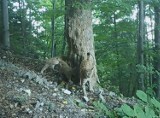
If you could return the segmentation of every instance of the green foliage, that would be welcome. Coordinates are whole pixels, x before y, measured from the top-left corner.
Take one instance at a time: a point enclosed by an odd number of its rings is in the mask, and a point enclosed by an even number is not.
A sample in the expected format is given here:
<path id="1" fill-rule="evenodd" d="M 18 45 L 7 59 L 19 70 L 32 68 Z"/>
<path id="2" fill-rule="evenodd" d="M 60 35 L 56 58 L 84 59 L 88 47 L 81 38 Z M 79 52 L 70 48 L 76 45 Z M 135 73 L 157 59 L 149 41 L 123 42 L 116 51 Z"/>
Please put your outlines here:
<path id="1" fill-rule="evenodd" d="M 95 113 L 97 113 L 96 116 L 98 118 L 100 117 L 98 116 L 110 116 L 108 117 L 113 118 L 114 114 L 102 103 L 99 101 L 97 102 L 95 102 L 93 103 L 96 110 L 97 110 L 99 111 Z"/>
<path id="2" fill-rule="evenodd" d="M 86 10 L 91 8 L 92 7 L 92 3 L 89 1 L 84 1 L 80 0 L 73 3 L 75 4 L 72 4 L 72 7 L 76 9 L 85 9 Z"/>
<path id="3" fill-rule="evenodd" d="M 95 109 L 97 109 L 98 110 L 97 117 L 104 116 L 108 116 L 110 118 L 122 117 L 125 118 L 159 118 L 160 116 L 160 102 L 154 98 L 150 98 L 147 94 L 140 90 L 138 90 L 136 94 L 139 99 L 139 101 L 134 106 L 130 106 L 126 104 L 124 104 L 119 108 L 115 108 L 114 111 L 109 110 L 104 104 L 105 103 L 102 103 L 98 101 L 99 102 L 94 102 Z"/>
<path id="4" fill-rule="evenodd" d="M 140 90 L 137 90 L 136 94 L 138 98 L 145 102 L 147 102 L 147 94 Z"/>
<path id="5" fill-rule="evenodd" d="M 134 110 L 129 106 L 125 104 L 121 106 L 122 111 L 128 116 L 134 117 L 135 115 L 134 114 Z"/>
<path id="6" fill-rule="evenodd" d="M 160 117 L 160 102 L 158 101 L 154 98 L 148 99 L 150 98 L 147 94 L 140 90 L 138 90 L 136 94 L 138 98 L 144 102 L 143 104 L 139 102 L 139 103 L 133 106 L 133 108 L 132 108 L 126 104 L 122 105 L 120 109 L 122 109 L 123 113 L 126 115 L 123 115 L 129 117 L 144 118 L 151 118 L 156 117 L 154 118 L 158 117 L 156 118 Z"/>
<path id="7" fill-rule="evenodd" d="M 152 65 L 148 66 L 144 66 L 144 65 L 137 64 L 136 67 L 136 71 L 140 73 L 147 74 L 153 74 L 154 73 L 153 70 L 153 66 Z"/>
<path id="8" fill-rule="evenodd" d="M 152 97 L 151 102 L 160 112 L 160 102 L 158 101 L 154 98 L 153 99 Z"/>
<path id="9" fill-rule="evenodd" d="M 51 39 L 52 35 L 51 28 L 51 19 L 54 13 L 55 19 L 55 31 L 54 35 L 55 35 L 56 42 L 62 42 L 63 38 L 64 22 L 64 2 L 60 1 L 57 0 L 56 5 L 56 11 L 53 11 L 53 9 L 52 0 L 46 0 L 36 1 L 28 0 L 20 1 L 17 0 L 13 1 L 9 1 L 9 9 L 10 25 L 11 43 L 11 47 L 14 52 L 21 55 L 28 56 L 34 58 L 42 58 L 50 56 L 51 44 Z M 62 52 L 61 51 L 62 43 L 57 43 L 58 53 Z"/>
<path id="10" fill-rule="evenodd" d="M 106 88 L 110 85 L 109 82 L 117 88 L 119 87 L 120 92 L 127 96 L 135 94 L 135 91 L 130 91 L 128 90 L 133 90 L 137 83 L 133 82 L 136 78 L 136 57 L 135 59 L 136 52 L 136 48 L 135 37 L 136 33 L 137 25 L 136 21 L 131 18 L 132 10 L 134 9 L 135 1 L 127 1 L 119 0 L 107 1 L 101 0 L 101 2 L 97 2 L 95 6 L 95 10 L 94 15 L 95 16 L 98 23 L 94 25 L 95 38 L 96 54 L 97 61 L 98 67 L 98 73 L 103 85 L 102 86 Z M 125 82 L 129 86 L 124 85 Z"/>
<path id="11" fill-rule="evenodd" d="M 141 106 L 137 105 L 135 105 L 134 108 L 134 115 L 138 118 L 146 118 L 143 110 Z"/>

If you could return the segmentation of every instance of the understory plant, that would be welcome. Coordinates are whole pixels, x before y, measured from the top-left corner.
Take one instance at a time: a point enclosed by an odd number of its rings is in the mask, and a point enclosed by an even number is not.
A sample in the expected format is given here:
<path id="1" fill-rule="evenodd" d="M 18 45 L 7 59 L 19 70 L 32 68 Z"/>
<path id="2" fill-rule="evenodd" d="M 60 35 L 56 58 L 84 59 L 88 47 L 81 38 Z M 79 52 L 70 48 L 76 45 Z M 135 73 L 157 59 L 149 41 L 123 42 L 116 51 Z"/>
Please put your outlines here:
<path id="1" fill-rule="evenodd" d="M 113 110 L 109 110 L 105 104 L 106 103 L 99 102 L 99 101 L 94 103 L 95 109 L 97 109 L 97 117 L 106 116 L 110 118 L 120 118 L 118 117 L 123 118 L 160 118 L 160 102 L 153 97 L 151 97 L 144 92 L 140 90 L 139 89 L 136 93 L 136 94 L 138 98 L 138 100 L 136 104 L 132 106 L 131 106 L 127 104 L 122 104 L 120 108 L 116 108 Z"/>

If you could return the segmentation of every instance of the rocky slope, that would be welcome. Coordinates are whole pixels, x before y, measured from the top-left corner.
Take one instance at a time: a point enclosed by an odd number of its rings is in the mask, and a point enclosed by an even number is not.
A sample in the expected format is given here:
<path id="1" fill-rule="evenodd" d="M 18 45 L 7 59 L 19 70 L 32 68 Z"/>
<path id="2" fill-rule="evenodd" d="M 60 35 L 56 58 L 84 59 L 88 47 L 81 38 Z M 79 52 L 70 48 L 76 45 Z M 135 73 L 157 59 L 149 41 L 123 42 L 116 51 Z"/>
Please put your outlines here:
<path id="1" fill-rule="evenodd" d="M 122 98 L 118 96 L 113 92 L 108 91 L 102 88 L 94 92 L 96 93 L 89 93 L 88 98 L 84 99 L 81 88 L 77 85 L 68 85 L 67 83 L 60 81 L 62 79 L 58 75 L 51 70 L 48 70 L 44 76 L 39 73 L 44 63 L 43 61 L 31 59 L 13 55 L 12 53 L 4 51 L 0 51 L 0 118 L 16 118 L 14 117 L 23 118 L 95 118 L 99 112 L 97 108 L 92 104 L 97 101 L 101 101 L 105 104 L 108 109 L 113 109 L 119 106 L 124 103 L 131 104 L 131 105 L 135 103 L 135 100 L 130 98 Z M 102 114 L 101 117 L 107 117 Z"/>

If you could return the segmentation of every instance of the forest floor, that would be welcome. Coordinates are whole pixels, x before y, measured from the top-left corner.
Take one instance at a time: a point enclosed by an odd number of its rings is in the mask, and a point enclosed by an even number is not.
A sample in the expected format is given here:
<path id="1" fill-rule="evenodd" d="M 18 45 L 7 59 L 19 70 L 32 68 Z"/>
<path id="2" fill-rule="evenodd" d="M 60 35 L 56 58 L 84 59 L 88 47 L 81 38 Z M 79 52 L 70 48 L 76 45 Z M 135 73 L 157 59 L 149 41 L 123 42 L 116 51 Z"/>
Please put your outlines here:
<path id="1" fill-rule="evenodd" d="M 17 56 L 10 52 L 6 51 L 0 51 L 0 118 L 94 118 L 99 115 L 103 118 L 108 118 L 102 113 L 100 113 L 99 109 L 94 106 L 94 102 L 102 100 L 108 109 L 113 109 L 116 107 L 118 107 L 124 103 L 131 104 L 135 104 L 135 99 L 129 98 L 120 97 L 113 92 L 103 89 L 103 93 L 97 92 L 91 93 L 90 91 L 88 94 L 88 100 L 83 98 L 81 87 L 78 87 L 78 85 L 69 85 L 67 86 L 65 82 L 57 82 L 62 79 L 52 70 L 48 69 L 43 76 L 39 73 L 44 65 L 44 61 L 28 58 Z"/>

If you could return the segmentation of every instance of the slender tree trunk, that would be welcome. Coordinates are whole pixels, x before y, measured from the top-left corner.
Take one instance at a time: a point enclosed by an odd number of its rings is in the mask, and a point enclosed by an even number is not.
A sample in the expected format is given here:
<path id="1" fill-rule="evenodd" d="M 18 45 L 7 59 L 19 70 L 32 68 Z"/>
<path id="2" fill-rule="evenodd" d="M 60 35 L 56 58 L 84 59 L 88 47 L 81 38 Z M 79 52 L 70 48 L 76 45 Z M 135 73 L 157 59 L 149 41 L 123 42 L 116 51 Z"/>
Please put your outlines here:
<path id="1" fill-rule="evenodd" d="M 0 45 L 1 47 L 3 42 L 2 29 L 2 17 L 3 19 L 2 14 L 2 0 L 0 2 Z"/>
<path id="2" fill-rule="evenodd" d="M 152 36 L 151 41 L 152 41 L 151 45 L 154 46 L 154 43 L 153 45 L 154 41 L 154 30 L 152 30 L 154 27 L 154 25 L 152 21 L 153 21 L 153 16 L 150 12 L 149 18 L 150 16 L 151 28 L 151 38 Z M 153 84 L 152 86 L 153 79 L 153 75 L 151 72 L 149 75 L 149 83 L 152 88 Z M 151 67 L 153 64 L 152 55 L 149 55 L 149 66 Z M 150 5 L 149 9 L 151 12 L 152 9 Z M 153 70 L 152 69 L 152 71 L 153 71 Z"/>
<path id="3" fill-rule="evenodd" d="M 155 77 L 153 81 L 153 82 L 156 86 L 155 91 L 158 98 L 160 98 L 160 74 L 157 73 L 160 73 L 160 27 L 159 29 L 160 25 L 160 8 L 159 6 L 155 6 L 154 8 L 155 12 L 155 52 L 156 54 L 154 62 L 155 63 L 154 66 L 155 64 L 155 69 L 157 72 Z"/>
<path id="4" fill-rule="evenodd" d="M 25 10 L 24 5 L 24 1 L 22 0 L 18 0 L 20 12 L 20 16 L 21 28 L 21 36 L 20 36 L 23 49 L 24 50 L 22 50 L 24 55 L 28 54 L 26 50 L 26 44 L 27 46 L 26 41 L 25 38 L 26 40 L 25 33 L 25 29 L 26 31 L 25 26 L 25 13 L 26 15 L 24 8 Z"/>
<path id="5" fill-rule="evenodd" d="M 66 50 L 66 25 L 67 21 L 66 20 L 66 15 L 64 18 L 65 23 L 64 30 L 64 34 L 62 47 L 62 55 L 64 55 Z"/>
<path id="6" fill-rule="evenodd" d="M 119 79 L 118 82 L 119 80 L 119 90 L 123 95 L 127 96 L 126 86 L 124 86 L 124 83 L 127 83 L 123 81 L 125 81 L 121 76 L 121 72 L 119 62 L 119 58 L 118 43 L 118 38 L 117 29 L 117 25 L 116 18 L 117 20 L 116 15 L 116 14 L 115 12 L 113 17 L 114 31 L 114 36 L 113 36 L 115 40 L 115 44 L 116 48 L 115 46 L 116 52 L 115 51 L 117 58 L 116 67 L 117 65 L 117 73 L 116 77 L 120 78 Z"/>
<path id="7" fill-rule="evenodd" d="M 77 77 L 79 77 L 79 66 L 82 60 L 82 59 L 86 59 L 87 53 L 88 52 L 90 52 L 94 59 L 95 66 L 95 70 L 93 75 L 92 78 L 93 79 L 97 80 L 98 79 L 96 67 L 95 51 L 94 46 L 94 41 L 92 23 L 92 15 L 91 11 L 89 7 L 91 6 L 90 0 L 84 0 L 86 1 L 78 0 L 67 0 L 66 2 L 67 12 L 66 16 L 67 20 L 66 29 L 68 48 L 68 56 L 71 61 L 73 67 L 78 67 L 77 72 Z M 74 82 L 79 82 L 79 79 L 78 79 Z"/>
<path id="8" fill-rule="evenodd" d="M 65 13 L 64 15 L 64 23 L 65 21 L 64 32 L 63 42 L 62 49 L 62 55 L 66 54 L 65 53 L 66 45 L 66 39 L 67 33 L 66 35 L 67 28 L 66 30 L 67 26 L 67 16 L 66 15 L 68 14 Z M 65 12 L 66 12 L 67 12 L 67 6 L 66 3 L 67 5 L 67 0 L 65 0 Z"/>
<path id="9" fill-rule="evenodd" d="M 30 35 L 26 37 L 29 37 L 26 39 L 30 39 L 32 35 L 32 29 L 33 31 L 32 24 L 32 12 L 31 8 L 32 4 L 28 5 L 27 9 L 29 9 L 29 26 L 28 35 Z M 31 41 L 27 40 L 29 42 L 26 44 L 31 45 Z M 32 48 L 28 49 L 31 50 L 31 49 Z"/>
<path id="10" fill-rule="evenodd" d="M 139 3 L 139 32 L 138 37 L 137 48 L 137 52 L 138 60 L 137 60 L 139 65 L 143 66 L 144 64 L 144 4 L 143 0 L 140 0 Z M 139 72 L 138 75 L 139 88 L 142 90 L 145 90 L 144 81 L 144 74 L 143 72 Z"/>
<path id="11" fill-rule="evenodd" d="M 53 11 L 54 13 L 51 20 L 52 26 L 52 39 L 51 52 L 51 57 L 57 56 L 56 55 L 56 46 L 55 33 L 55 20 L 56 6 L 56 0 L 53 0 L 52 3 L 53 7 Z"/>
<path id="12" fill-rule="evenodd" d="M 2 13 L 2 0 L 0 2 L 0 46 L 2 46 L 3 42 L 3 23 L 1 22 L 3 22 L 2 18 L 3 20 Z"/>
<path id="13" fill-rule="evenodd" d="M 10 44 L 9 31 L 9 23 L 8 10 L 8 1 L 7 0 L 3 0 L 2 3 L 4 4 L 2 4 L 3 18 L 3 45 L 5 49 L 9 49 L 10 48 Z"/>

